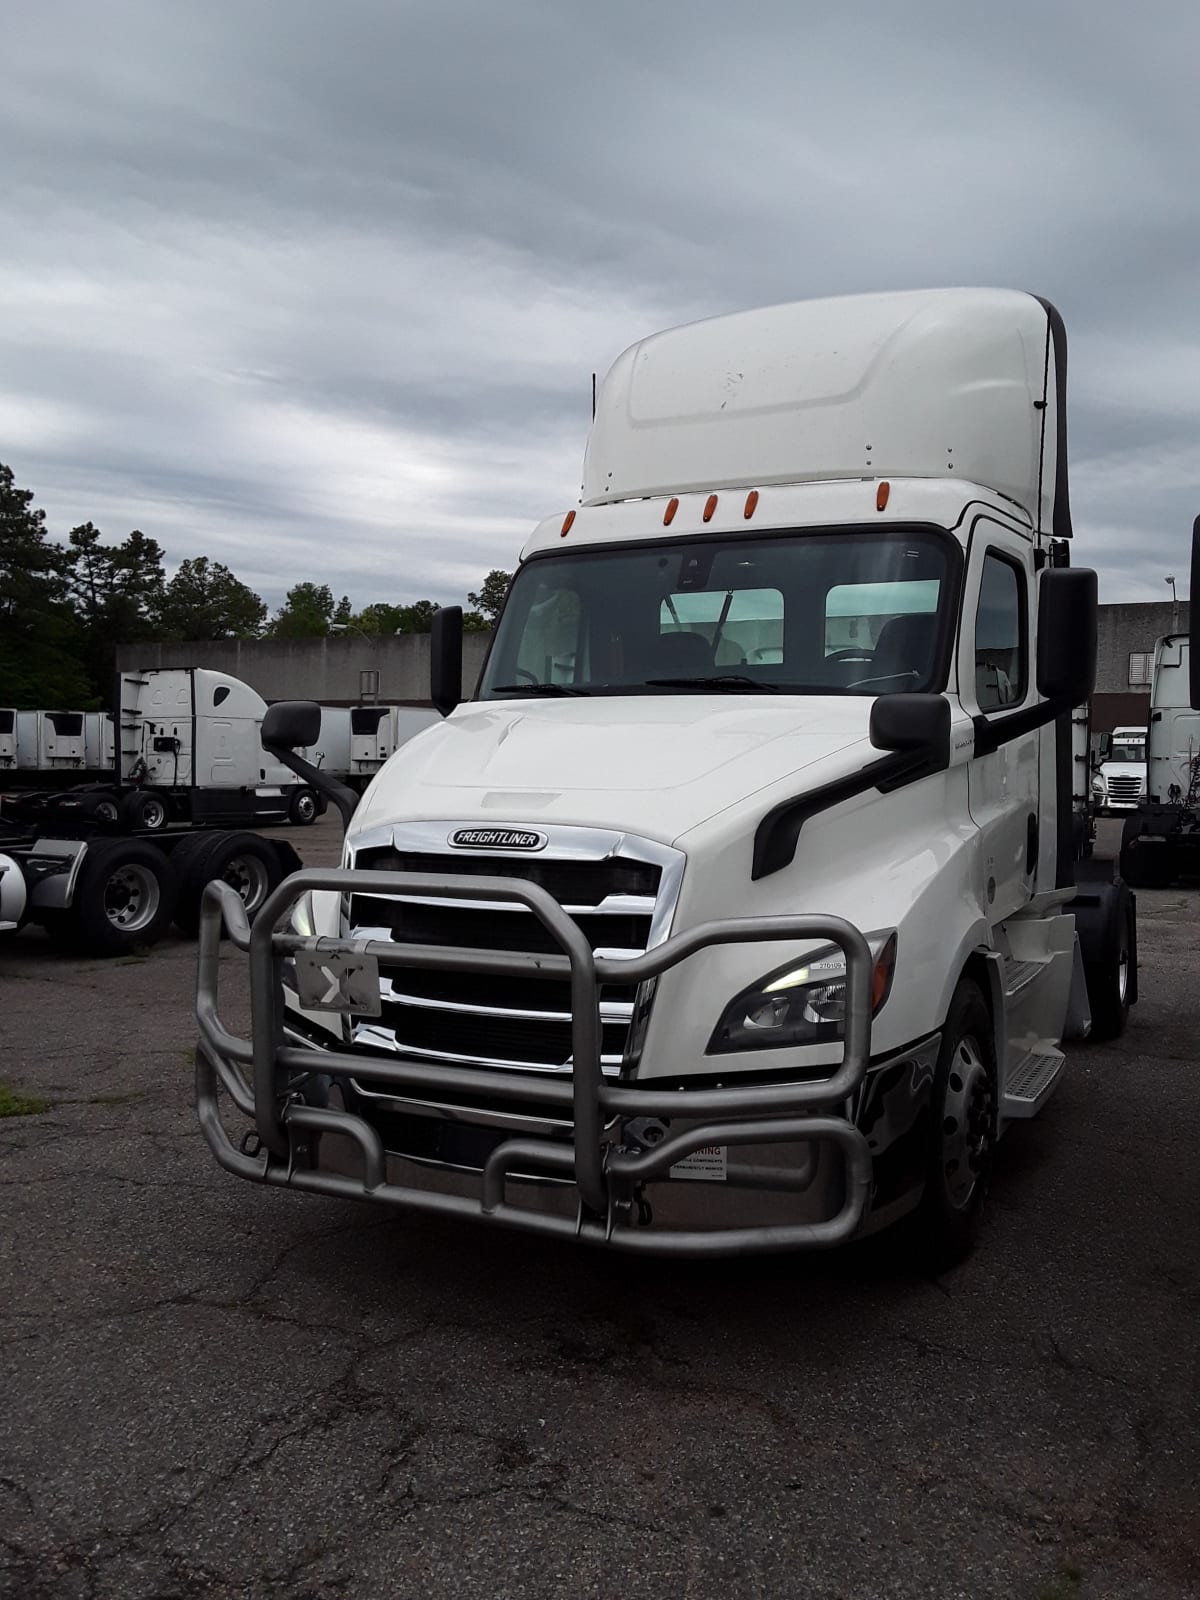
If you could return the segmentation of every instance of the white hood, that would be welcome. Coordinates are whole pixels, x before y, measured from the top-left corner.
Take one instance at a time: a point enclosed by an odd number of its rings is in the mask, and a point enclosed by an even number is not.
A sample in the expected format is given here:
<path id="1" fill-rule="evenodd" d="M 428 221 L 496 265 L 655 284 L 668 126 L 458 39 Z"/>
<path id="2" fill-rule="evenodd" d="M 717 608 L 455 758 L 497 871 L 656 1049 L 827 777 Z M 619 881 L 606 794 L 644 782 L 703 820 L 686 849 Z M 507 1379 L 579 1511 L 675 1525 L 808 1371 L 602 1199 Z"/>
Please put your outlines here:
<path id="1" fill-rule="evenodd" d="M 620 829 L 669 843 L 711 817 L 783 779 L 805 772 L 804 789 L 857 769 L 873 754 L 866 746 L 871 699 L 862 696 L 804 697 L 687 694 L 471 703 L 412 740 L 386 763 L 366 794 L 353 822 L 351 835 L 401 821 L 424 820 L 575 824 Z"/>

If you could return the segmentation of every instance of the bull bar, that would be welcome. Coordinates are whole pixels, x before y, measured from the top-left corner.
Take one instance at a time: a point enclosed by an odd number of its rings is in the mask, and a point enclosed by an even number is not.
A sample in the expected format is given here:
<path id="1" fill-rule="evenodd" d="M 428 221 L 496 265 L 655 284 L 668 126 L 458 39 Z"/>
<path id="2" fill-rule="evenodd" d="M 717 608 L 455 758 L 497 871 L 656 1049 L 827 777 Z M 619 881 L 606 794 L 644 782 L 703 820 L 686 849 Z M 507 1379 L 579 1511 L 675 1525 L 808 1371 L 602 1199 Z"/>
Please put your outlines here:
<path id="1" fill-rule="evenodd" d="M 640 1252 L 692 1257 L 832 1246 L 853 1236 L 871 1199 L 872 1163 L 866 1140 L 850 1120 L 837 1114 L 862 1081 L 870 1059 L 872 954 L 863 934 L 844 919 L 815 915 L 716 920 L 679 933 L 635 958 L 598 957 L 577 925 L 545 889 L 526 880 L 375 871 L 305 869 L 290 876 L 268 896 L 251 927 L 239 894 L 223 881 L 209 882 L 202 899 L 197 984 L 196 1108 L 202 1133 L 220 1166 L 247 1180 L 339 1197 L 365 1199 L 448 1217 L 463 1217 Z M 599 998 L 601 984 L 641 984 L 714 944 L 816 939 L 837 944 L 847 960 L 843 1060 L 825 1079 L 762 1086 L 662 1089 L 606 1079 L 601 1070 Z M 572 1068 L 560 1076 L 464 1066 L 436 1060 L 380 1057 L 289 1044 L 284 1029 L 284 960 L 302 951 L 408 966 L 570 981 Z M 496 1095 L 570 1115 L 570 1143 L 516 1136 L 497 1145 L 485 1159 L 478 1197 L 438 1192 L 389 1180 L 386 1151 L 376 1130 L 362 1118 L 326 1104 L 305 1104 L 302 1091 L 316 1074 L 333 1081 L 363 1075 L 401 1091 Z M 822 1141 L 841 1150 L 845 1177 L 842 1208 L 820 1221 L 669 1231 L 631 1226 L 637 1189 L 700 1147 Z M 301 934 L 278 927 L 301 897 L 314 890 L 523 905 L 537 918 L 561 950 L 561 955 L 443 947 Z M 227 1030 L 219 1015 L 219 957 L 222 929 L 249 958 L 251 1039 Z M 509 1177 L 527 1178 L 531 1172 L 575 1185 L 577 1217 L 541 1213 L 508 1199 Z M 700 1120 L 649 1148 L 627 1148 L 604 1139 L 607 1124 L 641 1117 Z M 307 1158 L 315 1134 L 348 1136 L 362 1160 L 358 1176 L 316 1168 Z M 234 1145 L 218 1114 L 219 1087 L 252 1123 L 258 1149 Z"/>

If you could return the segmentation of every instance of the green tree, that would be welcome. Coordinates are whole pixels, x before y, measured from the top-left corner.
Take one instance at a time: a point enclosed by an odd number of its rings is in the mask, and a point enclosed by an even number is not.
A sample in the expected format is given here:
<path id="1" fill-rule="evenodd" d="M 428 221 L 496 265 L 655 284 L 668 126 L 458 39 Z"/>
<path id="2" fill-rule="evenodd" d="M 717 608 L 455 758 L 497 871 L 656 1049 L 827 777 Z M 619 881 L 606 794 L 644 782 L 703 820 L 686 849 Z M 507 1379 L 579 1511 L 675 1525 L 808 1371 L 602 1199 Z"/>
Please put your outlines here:
<path id="1" fill-rule="evenodd" d="M 284 605 L 279 609 L 268 630 L 270 636 L 278 638 L 303 638 L 326 636 L 329 632 L 335 609 L 332 591 L 328 585 L 317 585 L 311 582 L 301 582 L 287 591 Z"/>
<path id="2" fill-rule="evenodd" d="M 493 569 L 487 575 L 478 593 L 468 593 L 468 601 L 484 619 L 484 626 L 494 627 L 497 621 L 513 575 L 500 569 Z"/>
<path id="3" fill-rule="evenodd" d="M 398 608 L 398 621 L 396 631 L 404 633 L 428 633 L 431 629 L 433 616 L 438 608 L 437 603 L 428 599 L 423 599 Z"/>
<path id="4" fill-rule="evenodd" d="M 117 644 L 151 638 L 159 631 L 153 614 L 163 586 L 163 552 L 157 542 L 136 529 L 120 544 L 104 544 L 99 530 L 90 521 L 69 532 L 69 590 L 84 631 L 84 654 L 94 693 L 103 700 L 108 695 L 115 664 Z"/>
<path id="5" fill-rule="evenodd" d="M 162 593 L 154 615 L 157 626 L 165 637 L 180 640 L 207 640 L 259 637 L 267 616 L 267 608 L 259 596 L 237 578 L 227 566 L 203 556 L 183 561 Z"/>
<path id="6" fill-rule="evenodd" d="M 337 604 L 332 617 L 332 623 L 341 626 L 348 626 L 353 620 L 353 613 L 352 606 L 349 596 L 344 595 Z"/>
<path id="7" fill-rule="evenodd" d="M 68 602 L 66 553 L 46 538 L 44 511 L 33 506 L 34 492 L 17 487 L 12 469 L 0 463 L 0 704 L 25 707 L 52 706 L 67 708 L 85 706 L 90 699 L 87 675 L 78 654 L 81 643 L 79 628 Z"/>

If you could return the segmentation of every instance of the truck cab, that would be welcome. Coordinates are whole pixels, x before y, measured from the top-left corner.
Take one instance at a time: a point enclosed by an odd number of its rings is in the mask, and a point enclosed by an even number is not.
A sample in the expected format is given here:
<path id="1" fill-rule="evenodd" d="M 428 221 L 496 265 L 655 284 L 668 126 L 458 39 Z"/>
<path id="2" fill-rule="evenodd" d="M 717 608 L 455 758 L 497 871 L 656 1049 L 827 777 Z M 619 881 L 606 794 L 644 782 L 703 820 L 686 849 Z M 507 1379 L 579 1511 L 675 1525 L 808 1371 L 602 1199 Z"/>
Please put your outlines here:
<path id="1" fill-rule="evenodd" d="M 201 1124 L 218 1161 L 243 1177 L 578 1238 L 617 1249 L 698 1255 L 830 1245 L 905 1217 L 942 1260 L 973 1241 L 998 1139 L 1013 1120 L 1037 1114 L 1062 1078 L 1064 1037 L 1118 1033 L 1136 996 L 1133 899 L 1118 881 L 1076 889 L 1072 710 L 1089 696 L 1095 660 L 1095 574 L 1070 565 L 1063 323 L 1047 303 L 1010 291 L 938 291 L 797 303 L 674 329 L 634 344 L 605 378 L 586 450 L 579 503 L 543 519 L 527 541 L 474 697 L 460 704 L 461 615 L 438 615 L 431 698 L 445 716 L 386 762 L 348 821 L 342 869 L 290 879 L 250 935 L 213 890 L 207 937 L 215 950 L 222 910 L 251 949 L 255 1037 L 238 1043 L 217 1020 L 216 968 L 202 966 L 197 1092 Z M 305 706 L 271 708 L 263 738 L 282 753 L 315 724 Z M 253 1117 L 253 1156 L 224 1131 L 218 1098 Z M 350 1172 L 327 1170 L 314 1150 L 328 1132 L 350 1141 Z"/>
<path id="2" fill-rule="evenodd" d="M 1123 726 L 1114 728 L 1093 778 L 1092 788 L 1098 810 L 1103 814 L 1114 815 L 1132 811 L 1146 798 L 1147 762 L 1147 728 L 1143 726 Z"/>

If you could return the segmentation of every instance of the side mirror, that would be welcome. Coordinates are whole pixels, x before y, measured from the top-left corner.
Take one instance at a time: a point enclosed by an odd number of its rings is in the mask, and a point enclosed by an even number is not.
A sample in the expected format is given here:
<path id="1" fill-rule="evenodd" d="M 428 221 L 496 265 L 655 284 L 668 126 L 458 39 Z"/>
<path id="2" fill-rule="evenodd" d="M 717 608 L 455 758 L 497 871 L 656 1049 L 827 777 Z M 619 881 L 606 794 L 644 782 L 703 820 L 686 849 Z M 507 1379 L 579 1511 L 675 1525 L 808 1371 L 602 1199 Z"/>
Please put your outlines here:
<path id="1" fill-rule="evenodd" d="M 431 702 L 443 716 L 448 716 L 462 701 L 462 651 L 463 613 L 461 607 L 444 607 L 438 609 L 433 616 L 431 630 Z"/>
<path id="2" fill-rule="evenodd" d="M 1097 578 L 1094 571 L 1080 568 L 1051 568 L 1044 569 L 1039 580 L 1038 599 L 1036 678 L 1038 692 L 1046 699 L 1072 707 L 1090 699 L 1094 688 L 1097 658 Z"/>
<path id="3" fill-rule="evenodd" d="M 872 704 L 869 728 L 870 742 L 875 748 L 886 751 L 915 753 L 924 751 L 948 758 L 951 719 L 949 702 L 942 695 L 914 693 L 908 694 L 897 693 L 879 696 Z"/>
<path id="4" fill-rule="evenodd" d="M 347 786 L 296 754 L 297 748 L 317 743 L 321 733 L 322 711 L 317 702 L 287 701 L 268 706 L 261 726 L 260 739 L 264 748 L 305 782 L 332 801 L 338 809 L 346 829 L 359 801 L 359 796 Z"/>
<path id="5" fill-rule="evenodd" d="M 320 737 L 321 721 L 321 706 L 314 701 L 284 701 L 269 706 L 262 722 L 261 741 L 266 749 L 278 748 L 293 749 L 316 743 Z"/>
<path id="6" fill-rule="evenodd" d="M 1197 604 L 1200 599 L 1200 516 L 1193 525 L 1189 603 L 1190 631 L 1189 664 L 1189 695 L 1191 707 L 1200 711 L 1200 621 L 1197 616 Z"/>

